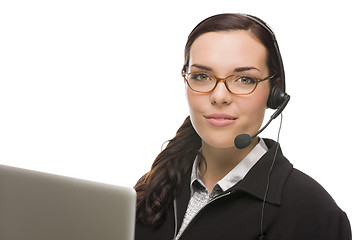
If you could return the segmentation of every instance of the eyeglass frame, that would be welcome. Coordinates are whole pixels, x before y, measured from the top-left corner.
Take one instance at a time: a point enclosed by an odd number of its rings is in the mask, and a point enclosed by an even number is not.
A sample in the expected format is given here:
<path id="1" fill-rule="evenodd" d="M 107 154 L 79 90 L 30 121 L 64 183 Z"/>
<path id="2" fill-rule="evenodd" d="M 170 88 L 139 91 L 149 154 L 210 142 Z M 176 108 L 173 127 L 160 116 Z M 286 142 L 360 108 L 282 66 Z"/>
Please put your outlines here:
<path id="1" fill-rule="evenodd" d="M 272 75 L 262 79 L 257 78 L 253 77 L 255 80 L 256 78 L 256 83 L 252 91 L 248 93 L 239 94 L 235 93 L 230 90 L 226 81 L 225 80 L 230 77 L 235 75 L 233 74 L 228 76 L 224 78 L 220 78 L 212 74 L 209 74 L 201 72 L 195 72 L 185 73 L 183 70 L 182 75 L 184 79 L 190 89 L 196 92 L 203 93 L 210 93 L 214 91 L 217 86 L 219 82 L 223 82 L 227 90 L 231 93 L 235 95 L 248 95 L 253 93 L 257 87 L 259 82 L 264 82 L 262 81 L 270 80 L 277 75 L 274 74 Z M 187 77 L 192 74 L 196 74 L 198 73 L 204 74 L 206 75 L 216 79 L 216 83 L 214 87 L 209 91 L 205 92 L 196 90 L 191 87 L 188 81 Z"/>

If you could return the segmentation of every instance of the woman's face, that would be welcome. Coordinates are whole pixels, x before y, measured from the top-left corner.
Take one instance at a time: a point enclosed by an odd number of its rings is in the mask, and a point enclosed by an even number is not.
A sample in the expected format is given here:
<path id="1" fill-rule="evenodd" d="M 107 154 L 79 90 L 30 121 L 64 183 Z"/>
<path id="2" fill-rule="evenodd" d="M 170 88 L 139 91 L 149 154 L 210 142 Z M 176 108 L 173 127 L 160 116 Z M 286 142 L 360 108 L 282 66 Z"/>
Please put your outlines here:
<path id="1" fill-rule="evenodd" d="M 192 124 L 202 140 L 202 144 L 206 144 L 211 147 L 220 148 L 229 148 L 234 146 L 234 139 L 238 134 L 245 133 L 252 135 L 258 130 L 262 123 L 270 90 L 270 86 L 268 81 L 264 81 L 259 83 L 255 91 L 248 95 L 235 95 L 229 92 L 223 83 L 220 81 L 212 93 L 199 93 L 192 90 L 186 85 L 186 93 L 189 106 Z M 213 32 L 203 34 L 196 39 L 192 45 L 190 51 L 190 59 L 188 69 L 188 73 L 193 72 L 202 72 L 222 78 L 235 74 L 241 74 L 254 77 L 260 79 L 266 78 L 269 74 L 269 70 L 266 63 L 267 51 L 263 44 L 250 32 L 242 30 Z"/>

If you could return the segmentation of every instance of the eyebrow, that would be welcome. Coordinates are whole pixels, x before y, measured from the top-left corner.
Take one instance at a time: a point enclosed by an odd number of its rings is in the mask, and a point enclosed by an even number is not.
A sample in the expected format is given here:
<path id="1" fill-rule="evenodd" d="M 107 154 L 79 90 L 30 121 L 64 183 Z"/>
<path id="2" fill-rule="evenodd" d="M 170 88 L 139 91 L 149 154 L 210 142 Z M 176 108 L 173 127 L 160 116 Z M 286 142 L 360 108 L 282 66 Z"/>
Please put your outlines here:
<path id="1" fill-rule="evenodd" d="M 192 65 L 191 66 L 191 67 L 195 67 L 203 70 L 209 71 L 213 71 L 213 69 L 209 67 L 202 65 L 198 64 L 194 64 Z"/>
<path id="2" fill-rule="evenodd" d="M 261 71 L 255 67 L 237 67 L 239 68 L 235 68 L 233 72 L 243 72 L 251 70 L 254 70 Z M 213 69 L 210 67 L 198 64 L 194 64 L 192 65 L 191 66 L 191 67 L 195 67 L 200 69 L 213 72 Z"/>
<path id="3" fill-rule="evenodd" d="M 254 67 L 238 67 L 240 68 L 236 68 L 235 67 L 234 72 L 242 72 L 251 70 L 255 70 L 260 71 L 260 70 Z"/>

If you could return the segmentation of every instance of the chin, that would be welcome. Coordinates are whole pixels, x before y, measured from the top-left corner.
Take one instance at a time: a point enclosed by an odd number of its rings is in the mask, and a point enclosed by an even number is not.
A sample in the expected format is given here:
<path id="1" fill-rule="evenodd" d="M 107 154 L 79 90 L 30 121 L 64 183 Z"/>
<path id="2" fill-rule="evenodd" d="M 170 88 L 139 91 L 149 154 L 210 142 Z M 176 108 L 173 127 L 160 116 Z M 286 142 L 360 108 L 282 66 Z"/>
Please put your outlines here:
<path id="1" fill-rule="evenodd" d="M 230 148 L 234 147 L 234 137 L 223 138 L 217 137 L 215 137 L 211 139 L 207 139 L 203 140 L 202 138 L 203 145 L 207 145 L 214 148 Z"/>

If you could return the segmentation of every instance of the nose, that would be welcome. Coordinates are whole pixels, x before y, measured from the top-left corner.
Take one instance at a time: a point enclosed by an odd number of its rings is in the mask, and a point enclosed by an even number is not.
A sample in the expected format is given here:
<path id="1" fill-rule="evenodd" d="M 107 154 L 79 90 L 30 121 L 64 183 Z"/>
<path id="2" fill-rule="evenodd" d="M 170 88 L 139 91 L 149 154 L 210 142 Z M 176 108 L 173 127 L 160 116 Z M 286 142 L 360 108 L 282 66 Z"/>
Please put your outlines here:
<path id="1" fill-rule="evenodd" d="M 229 91 L 226 86 L 224 82 L 220 81 L 217 85 L 215 89 L 211 92 L 210 97 L 211 103 L 214 105 L 228 105 L 231 103 L 232 99 L 231 93 Z"/>

